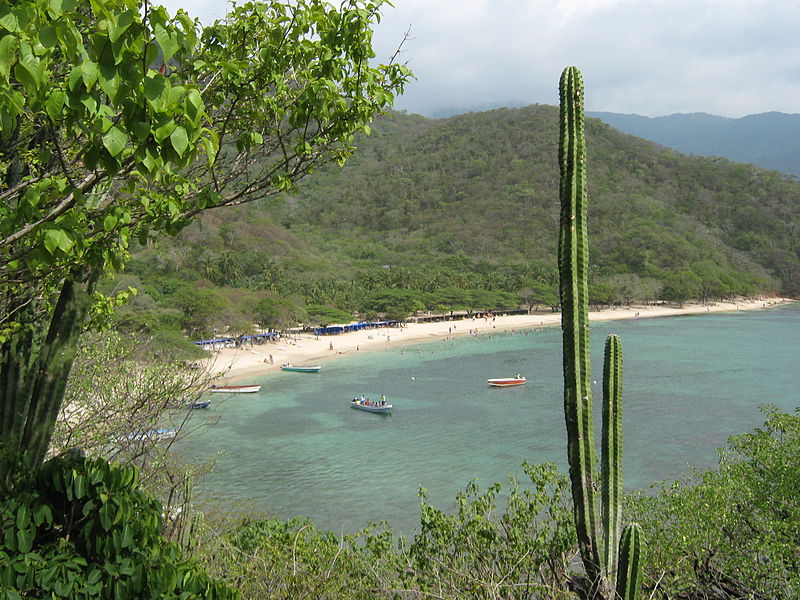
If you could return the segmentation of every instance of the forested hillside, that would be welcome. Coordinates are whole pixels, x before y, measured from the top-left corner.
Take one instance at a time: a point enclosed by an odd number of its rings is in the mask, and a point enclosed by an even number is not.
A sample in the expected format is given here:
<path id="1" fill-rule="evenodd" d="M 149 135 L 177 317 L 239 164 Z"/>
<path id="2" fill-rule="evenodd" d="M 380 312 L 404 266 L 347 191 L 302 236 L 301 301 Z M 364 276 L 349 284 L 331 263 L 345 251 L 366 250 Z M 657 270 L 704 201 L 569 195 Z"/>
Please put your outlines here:
<path id="1" fill-rule="evenodd" d="M 198 332 L 224 327 L 254 322 L 273 327 L 292 322 L 332 321 L 343 314 L 330 312 L 332 306 L 347 313 L 404 315 L 419 309 L 490 308 L 557 303 L 555 268 L 558 217 L 557 108 L 537 105 L 519 109 L 503 109 L 436 120 L 400 113 L 378 120 L 345 167 L 330 166 L 302 180 L 297 190 L 262 205 L 214 212 L 158 248 L 139 249 L 128 267 L 129 281 L 145 291 L 138 304 L 152 301 L 186 329 Z M 655 144 L 620 133 L 597 119 L 587 119 L 592 269 L 590 294 L 594 303 L 717 298 L 740 294 L 800 294 L 800 185 L 791 177 L 715 158 L 688 157 Z"/>

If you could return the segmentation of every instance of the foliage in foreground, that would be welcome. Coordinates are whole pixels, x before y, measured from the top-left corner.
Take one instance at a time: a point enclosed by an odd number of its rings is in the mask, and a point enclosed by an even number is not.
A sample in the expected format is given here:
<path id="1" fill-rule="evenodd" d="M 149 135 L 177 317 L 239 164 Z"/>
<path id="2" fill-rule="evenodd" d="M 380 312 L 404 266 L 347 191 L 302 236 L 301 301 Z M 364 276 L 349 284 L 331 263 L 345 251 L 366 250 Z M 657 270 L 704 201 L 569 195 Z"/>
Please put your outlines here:
<path id="1" fill-rule="evenodd" d="M 51 459 L 33 471 L 22 468 L 5 454 L 2 459 L 3 480 L 0 484 L 0 588 L 4 598 L 116 599 L 141 598 L 182 599 L 234 599 L 239 597 L 237 592 L 209 576 L 194 560 L 185 558 L 177 544 L 167 541 L 162 535 L 161 505 L 138 487 L 138 477 L 136 469 L 110 465 L 101 459 L 87 460 L 75 453 Z"/>
<path id="2" fill-rule="evenodd" d="M 152 354 L 152 346 L 141 340 L 123 336 L 113 332 L 84 334 L 71 372 L 59 418 L 55 426 L 48 456 L 60 455 L 72 448 L 80 448 L 89 457 L 95 457 L 137 468 L 139 485 L 162 502 L 165 513 L 171 516 L 165 533 L 168 537 L 180 533 L 188 514 L 193 480 L 210 469 L 211 458 L 187 462 L 172 448 L 176 441 L 198 432 L 216 421 L 215 415 L 192 409 L 192 404 L 198 401 L 216 376 L 213 372 L 191 366 L 184 361 L 162 359 Z M 171 432 L 166 438 L 150 434 L 160 429 Z"/>
<path id="3" fill-rule="evenodd" d="M 320 531 L 307 519 L 297 518 L 284 522 L 270 518 L 255 521 L 248 519 L 220 537 L 207 537 L 198 549 L 208 568 L 238 587 L 247 599 L 421 598 L 464 599 L 555 599 L 572 597 L 566 586 L 566 574 L 577 547 L 567 497 L 568 483 L 552 464 L 534 466 L 525 464 L 524 468 L 529 481 L 522 483 L 512 478 L 504 510 L 497 509 L 502 486 L 495 484 L 482 493 L 474 481 L 457 497 L 457 511 L 451 514 L 427 504 L 422 491 L 420 532 L 409 543 L 386 527 L 370 527 L 353 536 L 338 538 L 333 533 Z"/>
<path id="4" fill-rule="evenodd" d="M 657 496 L 636 495 L 631 500 L 631 509 L 648 533 L 648 558 L 644 585 L 652 589 L 652 597 L 664 599 L 680 598 L 732 600 L 742 598 L 758 600 L 787 599 L 800 597 L 800 422 L 800 410 L 791 415 L 768 406 L 763 409 L 767 417 L 764 426 L 751 433 L 732 437 L 726 449 L 720 452 L 719 469 L 695 474 L 691 481 L 666 484 Z"/>

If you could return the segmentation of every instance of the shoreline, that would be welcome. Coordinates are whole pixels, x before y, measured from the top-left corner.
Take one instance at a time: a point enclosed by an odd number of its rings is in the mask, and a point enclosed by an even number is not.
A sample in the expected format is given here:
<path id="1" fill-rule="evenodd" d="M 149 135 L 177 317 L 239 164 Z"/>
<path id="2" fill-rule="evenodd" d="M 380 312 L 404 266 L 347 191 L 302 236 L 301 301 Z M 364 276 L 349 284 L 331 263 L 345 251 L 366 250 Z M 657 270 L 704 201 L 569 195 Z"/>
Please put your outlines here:
<path id="1" fill-rule="evenodd" d="M 356 353 L 379 351 L 412 344 L 425 343 L 456 337 L 502 332 L 509 333 L 520 330 L 561 325 L 561 312 L 542 311 L 523 315 L 499 315 L 487 318 L 471 318 L 425 323 L 407 323 L 400 327 L 376 328 L 326 336 L 317 336 L 305 333 L 284 337 L 276 342 L 217 350 L 201 362 L 209 371 L 218 373 L 227 382 L 246 383 L 242 380 L 280 371 L 281 364 L 309 366 L 318 365 L 341 356 Z M 590 322 L 681 316 L 714 312 L 732 312 L 765 309 L 798 301 L 790 298 L 768 298 L 757 300 L 743 300 L 710 304 L 687 304 L 682 307 L 662 305 L 634 305 L 589 312 Z"/>

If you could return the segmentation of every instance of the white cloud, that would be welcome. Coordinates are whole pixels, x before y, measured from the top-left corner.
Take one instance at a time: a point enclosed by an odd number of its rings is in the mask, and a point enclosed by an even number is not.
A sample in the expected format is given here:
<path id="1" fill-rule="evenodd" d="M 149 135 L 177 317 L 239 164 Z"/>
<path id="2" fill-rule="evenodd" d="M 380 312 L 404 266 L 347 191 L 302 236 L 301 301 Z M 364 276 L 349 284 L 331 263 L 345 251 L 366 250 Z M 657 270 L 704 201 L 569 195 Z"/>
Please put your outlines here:
<path id="1" fill-rule="evenodd" d="M 374 39 L 379 60 L 390 58 L 410 25 L 412 38 L 406 44 L 400 60 L 407 61 L 417 77 L 395 106 L 428 115 L 442 107 L 470 107 L 509 103 L 557 103 L 557 82 L 562 68 L 573 63 L 582 69 L 587 86 L 588 109 L 638 113 L 652 116 L 682 112 L 707 112 L 733 117 L 767 111 L 800 112 L 800 12 L 795 1 L 781 0 L 394 0 L 394 8 L 386 6 Z M 223 15 L 227 4 L 221 0 L 168 0 L 164 3 L 172 10 L 181 5 L 207 21 Z"/>

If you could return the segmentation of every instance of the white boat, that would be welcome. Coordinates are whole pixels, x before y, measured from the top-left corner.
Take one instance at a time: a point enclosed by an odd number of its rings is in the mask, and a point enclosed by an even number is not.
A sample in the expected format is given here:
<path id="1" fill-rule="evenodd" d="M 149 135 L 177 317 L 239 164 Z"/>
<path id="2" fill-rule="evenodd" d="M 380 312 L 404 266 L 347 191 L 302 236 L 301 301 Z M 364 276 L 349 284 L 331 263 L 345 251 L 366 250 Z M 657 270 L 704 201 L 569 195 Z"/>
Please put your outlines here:
<path id="1" fill-rule="evenodd" d="M 506 378 L 502 378 L 488 379 L 487 381 L 490 386 L 497 387 L 506 387 L 522 385 L 526 383 L 527 379 L 519 374 L 515 375 L 517 376 Z"/>
<path id="2" fill-rule="evenodd" d="M 220 386 L 212 385 L 208 391 L 212 393 L 256 393 L 260 391 L 262 386 L 259 384 L 254 385 L 228 386 Z"/>
<path id="3" fill-rule="evenodd" d="M 172 439 L 177 435 L 177 429 L 171 428 L 163 428 L 154 430 L 129 433 L 126 438 L 131 441 L 140 441 L 153 440 L 158 441 Z"/>
<path id="4" fill-rule="evenodd" d="M 351 408 L 376 413 L 389 414 L 392 408 L 392 404 L 385 404 L 385 401 L 375 402 L 368 399 L 354 398 L 351 402 Z"/>
<path id="5" fill-rule="evenodd" d="M 288 363 L 281 366 L 281 369 L 284 371 L 299 372 L 308 373 L 315 373 L 320 372 L 321 366 L 296 366 Z"/>

